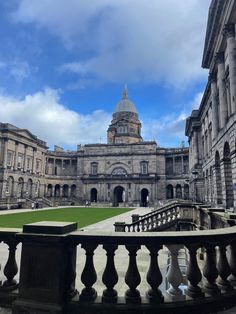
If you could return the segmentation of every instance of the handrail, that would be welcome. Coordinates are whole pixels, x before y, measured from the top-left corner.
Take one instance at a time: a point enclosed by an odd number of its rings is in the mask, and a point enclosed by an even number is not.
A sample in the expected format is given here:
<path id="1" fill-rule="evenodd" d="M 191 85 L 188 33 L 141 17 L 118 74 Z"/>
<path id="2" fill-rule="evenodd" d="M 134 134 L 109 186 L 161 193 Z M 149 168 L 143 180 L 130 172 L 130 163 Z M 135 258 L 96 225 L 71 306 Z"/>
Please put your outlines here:
<path id="1" fill-rule="evenodd" d="M 138 231 L 136 232 L 144 231 L 148 231 L 157 230 L 165 224 L 168 223 L 175 221 L 179 218 L 181 218 L 182 211 L 181 213 L 180 208 L 196 209 L 195 205 L 191 203 L 177 201 L 177 202 L 172 203 L 167 206 L 164 206 L 156 210 L 144 215 L 139 217 L 139 219 L 131 223 L 123 223 L 121 226 L 119 223 L 115 223 L 115 231 L 122 231 L 131 232 Z"/>

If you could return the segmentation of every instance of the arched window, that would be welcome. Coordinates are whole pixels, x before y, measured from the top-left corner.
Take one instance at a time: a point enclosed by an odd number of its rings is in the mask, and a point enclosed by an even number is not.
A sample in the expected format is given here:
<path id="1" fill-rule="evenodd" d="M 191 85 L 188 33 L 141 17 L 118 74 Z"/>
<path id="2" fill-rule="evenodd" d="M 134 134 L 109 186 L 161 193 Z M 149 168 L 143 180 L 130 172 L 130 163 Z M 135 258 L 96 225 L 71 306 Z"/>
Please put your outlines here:
<path id="1" fill-rule="evenodd" d="M 112 172 L 112 175 L 115 176 L 126 176 L 127 174 L 127 173 L 125 169 L 121 167 L 119 167 L 115 168 Z"/>

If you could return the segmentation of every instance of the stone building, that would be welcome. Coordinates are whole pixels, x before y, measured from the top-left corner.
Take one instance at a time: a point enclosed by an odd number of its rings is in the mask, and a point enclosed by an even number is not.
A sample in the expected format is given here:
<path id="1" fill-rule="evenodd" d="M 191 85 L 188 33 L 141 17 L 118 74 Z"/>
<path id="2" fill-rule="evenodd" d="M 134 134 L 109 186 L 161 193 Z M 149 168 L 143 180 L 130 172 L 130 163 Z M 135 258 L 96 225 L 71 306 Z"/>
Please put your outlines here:
<path id="1" fill-rule="evenodd" d="M 122 99 L 117 105 L 107 132 L 107 144 L 89 144 L 82 146 L 78 145 L 77 151 L 64 151 L 62 147 L 55 146 L 54 151 L 49 151 L 46 144 L 28 131 L 6 123 L 0 123 L 0 191 L 2 206 L 12 207 L 34 200 L 49 205 L 74 203 L 83 204 L 88 201 L 105 205 L 136 205 L 144 206 L 168 199 L 179 198 L 189 199 L 188 172 L 188 148 L 160 148 L 155 141 L 143 141 L 141 134 L 141 125 L 135 105 L 129 100 L 127 87 L 125 88 Z"/>
<path id="2" fill-rule="evenodd" d="M 213 0 L 210 5 L 203 56 L 202 63 L 203 68 L 209 69 L 209 77 L 201 103 L 198 110 L 193 110 L 191 116 L 187 119 L 186 126 L 186 134 L 189 138 L 190 189 L 198 201 L 209 203 L 213 206 L 223 206 L 227 208 L 236 208 L 236 42 L 235 33 L 236 11 L 236 1 L 231 0 L 225 1 L 217 0 Z"/>

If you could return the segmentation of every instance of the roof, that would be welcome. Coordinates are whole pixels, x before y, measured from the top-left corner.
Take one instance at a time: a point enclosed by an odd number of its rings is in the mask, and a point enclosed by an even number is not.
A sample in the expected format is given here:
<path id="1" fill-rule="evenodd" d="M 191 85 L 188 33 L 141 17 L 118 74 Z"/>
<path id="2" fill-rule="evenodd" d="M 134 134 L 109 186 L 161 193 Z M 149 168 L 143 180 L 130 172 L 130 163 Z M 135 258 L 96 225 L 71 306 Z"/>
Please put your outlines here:
<path id="1" fill-rule="evenodd" d="M 115 109 L 115 113 L 120 112 L 132 112 L 137 113 L 136 107 L 135 106 L 131 100 L 129 100 L 128 95 L 128 90 L 126 85 L 125 87 L 122 98 L 117 105 Z"/>

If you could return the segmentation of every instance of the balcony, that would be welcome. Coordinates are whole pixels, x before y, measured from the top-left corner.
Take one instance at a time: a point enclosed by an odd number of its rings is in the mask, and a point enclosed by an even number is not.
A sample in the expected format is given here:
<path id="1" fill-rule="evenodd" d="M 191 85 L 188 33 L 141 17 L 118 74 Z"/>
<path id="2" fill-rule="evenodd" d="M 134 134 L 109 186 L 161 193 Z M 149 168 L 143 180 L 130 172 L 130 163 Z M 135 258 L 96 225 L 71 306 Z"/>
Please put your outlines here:
<path id="1" fill-rule="evenodd" d="M 220 211 L 213 211 L 193 205 L 173 203 L 160 210 L 148 214 L 132 223 L 140 228 L 134 228 L 128 232 L 118 232 L 110 233 L 106 232 L 94 233 L 86 231 L 76 230 L 76 223 L 52 223 L 48 222 L 25 225 L 22 231 L 15 229 L 0 229 L 0 240 L 9 247 L 8 260 L 2 268 L 5 277 L 0 287 L 0 305 L 13 307 L 13 313 L 146 313 L 196 313 L 200 311 L 206 314 L 236 305 L 236 230 L 234 218 Z M 169 231 L 159 232 L 141 231 L 151 230 L 145 226 L 150 225 L 156 228 L 177 220 L 187 221 L 202 230 L 173 232 Z M 187 255 L 186 274 L 183 274 L 178 253 L 184 249 Z M 21 255 L 21 264 L 19 274 L 14 253 L 18 244 L 18 255 Z M 189 284 L 183 287 L 183 275 Z M 223 228 L 207 230 L 219 226 Z M 19 286 L 17 281 L 20 273 Z"/>

